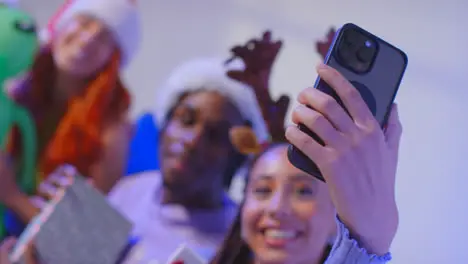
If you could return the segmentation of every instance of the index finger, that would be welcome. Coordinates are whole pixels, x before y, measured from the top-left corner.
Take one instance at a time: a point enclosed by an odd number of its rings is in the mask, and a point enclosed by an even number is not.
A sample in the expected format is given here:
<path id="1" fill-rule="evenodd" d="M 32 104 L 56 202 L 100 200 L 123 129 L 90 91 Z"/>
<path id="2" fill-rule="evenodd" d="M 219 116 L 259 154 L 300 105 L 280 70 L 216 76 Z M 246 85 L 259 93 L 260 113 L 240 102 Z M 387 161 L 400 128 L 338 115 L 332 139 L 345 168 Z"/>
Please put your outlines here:
<path id="1" fill-rule="evenodd" d="M 338 96 L 339 96 L 352 118 L 355 122 L 364 123 L 370 120 L 377 122 L 371 112 L 369 108 L 363 99 L 359 91 L 340 73 L 336 70 L 324 64 L 319 64 L 317 71 L 320 76 L 331 88 L 335 90 Z"/>
<path id="2" fill-rule="evenodd" d="M 58 168 L 56 170 L 53 174 L 56 174 L 61 175 L 66 178 L 69 179 L 73 179 L 78 173 L 75 167 L 71 165 L 67 164 L 63 164 L 65 165 L 62 165 Z"/>

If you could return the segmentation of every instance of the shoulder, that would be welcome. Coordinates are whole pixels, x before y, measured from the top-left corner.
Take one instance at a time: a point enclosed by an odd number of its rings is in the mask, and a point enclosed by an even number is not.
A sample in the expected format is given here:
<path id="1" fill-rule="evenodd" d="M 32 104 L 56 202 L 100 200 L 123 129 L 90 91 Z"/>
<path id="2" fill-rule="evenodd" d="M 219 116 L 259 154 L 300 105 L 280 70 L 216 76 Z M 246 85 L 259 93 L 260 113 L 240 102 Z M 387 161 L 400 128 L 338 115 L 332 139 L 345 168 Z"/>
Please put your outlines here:
<path id="1" fill-rule="evenodd" d="M 117 140 L 122 141 L 122 138 L 125 138 L 130 139 L 133 133 L 133 126 L 132 122 L 128 119 L 126 115 L 124 115 L 119 118 L 114 119 L 109 121 L 105 124 L 104 128 L 104 132 L 102 135 L 104 139 L 104 141 L 113 141 Z"/>
<path id="2" fill-rule="evenodd" d="M 131 206 L 139 203 L 144 197 L 149 196 L 155 192 L 161 182 L 161 176 L 159 171 L 150 171 L 132 175 L 126 176 L 119 181 L 109 194 L 108 197 L 110 203 L 117 207 L 128 207 L 125 205 Z"/>

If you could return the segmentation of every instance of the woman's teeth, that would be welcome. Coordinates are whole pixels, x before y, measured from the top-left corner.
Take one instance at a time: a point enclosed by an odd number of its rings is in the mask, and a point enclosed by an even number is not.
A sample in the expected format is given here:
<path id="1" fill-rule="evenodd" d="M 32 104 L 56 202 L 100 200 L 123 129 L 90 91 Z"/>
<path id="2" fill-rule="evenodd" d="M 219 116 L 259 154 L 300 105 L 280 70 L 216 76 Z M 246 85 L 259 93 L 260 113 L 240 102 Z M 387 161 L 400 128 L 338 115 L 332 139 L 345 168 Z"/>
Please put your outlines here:
<path id="1" fill-rule="evenodd" d="M 296 237 L 297 236 L 297 232 L 288 230 L 270 229 L 266 229 L 268 230 L 265 230 L 265 237 L 275 239 L 291 239 Z"/>

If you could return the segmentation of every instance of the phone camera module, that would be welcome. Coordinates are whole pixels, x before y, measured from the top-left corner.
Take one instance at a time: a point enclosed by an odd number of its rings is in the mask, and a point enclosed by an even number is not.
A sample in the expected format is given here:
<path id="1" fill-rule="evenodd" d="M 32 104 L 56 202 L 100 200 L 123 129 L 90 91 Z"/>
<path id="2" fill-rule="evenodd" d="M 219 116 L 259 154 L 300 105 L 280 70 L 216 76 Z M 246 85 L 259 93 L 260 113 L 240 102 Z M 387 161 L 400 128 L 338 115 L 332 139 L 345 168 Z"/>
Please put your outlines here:
<path id="1" fill-rule="evenodd" d="M 371 68 L 378 52 L 378 45 L 376 41 L 363 32 L 358 31 L 353 29 L 350 29 L 343 32 L 339 41 L 337 49 L 337 58 L 343 66 L 347 67 L 357 73 L 362 74 L 369 71 Z"/>
<path id="2" fill-rule="evenodd" d="M 356 53 L 356 56 L 359 61 L 363 63 L 368 63 L 372 61 L 375 55 L 376 50 L 371 46 L 369 47 L 368 48 L 367 43 L 366 41 L 366 45 L 358 49 Z"/>

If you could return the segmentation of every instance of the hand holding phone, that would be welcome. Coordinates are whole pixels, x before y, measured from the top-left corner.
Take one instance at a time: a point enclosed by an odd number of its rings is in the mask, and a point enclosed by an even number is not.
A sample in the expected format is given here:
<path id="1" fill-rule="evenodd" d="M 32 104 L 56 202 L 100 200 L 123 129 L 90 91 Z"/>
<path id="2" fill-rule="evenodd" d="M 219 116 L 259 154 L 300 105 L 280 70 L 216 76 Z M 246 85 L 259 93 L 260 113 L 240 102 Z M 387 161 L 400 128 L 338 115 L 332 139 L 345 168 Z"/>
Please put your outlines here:
<path id="1" fill-rule="evenodd" d="M 308 160 L 313 160 L 325 179 L 333 202 L 341 221 L 349 228 L 352 237 L 356 239 L 362 247 L 372 254 L 383 255 L 387 253 L 395 235 L 398 225 L 398 212 L 395 200 L 395 180 L 398 157 L 398 150 L 401 133 L 401 125 L 399 121 L 396 107 L 392 106 L 385 134 L 361 95 L 346 78 L 336 70 L 323 64 L 318 67 L 317 71 L 321 79 L 331 87 L 341 99 L 342 103 L 346 110 L 331 96 L 315 88 L 308 88 L 299 94 L 299 101 L 302 105 L 295 109 L 293 115 L 293 121 L 306 127 L 322 140 L 322 144 L 296 126 L 288 127 L 286 137 Z"/>
<path id="2" fill-rule="evenodd" d="M 407 66 L 408 60 L 404 52 L 367 31 L 353 24 L 349 23 L 341 27 L 337 32 L 325 60 L 325 64 L 333 68 L 347 80 L 353 86 L 349 91 L 353 96 L 362 98 L 370 112 L 381 127 L 385 125 L 388 115 Z M 295 147 L 291 146 L 288 152 L 288 156 L 291 163 L 298 168 L 319 179 L 326 181 L 316 163 Z M 319 75 L 314 86 L 320 93 L 310 91 L 319 98 L 327 98 L 323 101 L 328 103 L 327 108 L 331 108 L 330 104 L 339 104 L 349 116 L 348 106 L 343 103 L 343 96 L 339 95 L 333 85 L 324 80 Z M 307 134 L 316 142 L 322 145 L 326 144 L 321 137 L 317 136 L 317 131 L 313 131 L 299 122 L 299 128 Z M 317 109 L 304 101 L 299 103 Z"/>

